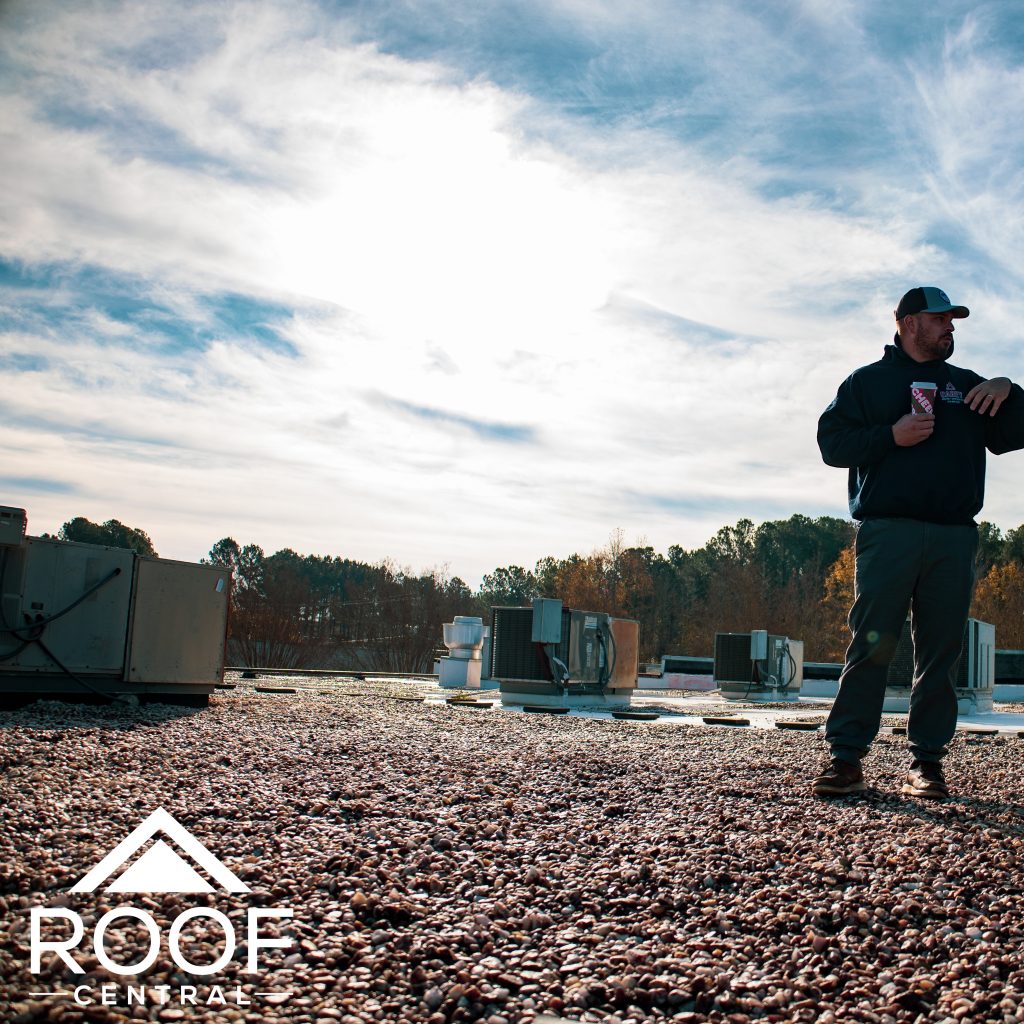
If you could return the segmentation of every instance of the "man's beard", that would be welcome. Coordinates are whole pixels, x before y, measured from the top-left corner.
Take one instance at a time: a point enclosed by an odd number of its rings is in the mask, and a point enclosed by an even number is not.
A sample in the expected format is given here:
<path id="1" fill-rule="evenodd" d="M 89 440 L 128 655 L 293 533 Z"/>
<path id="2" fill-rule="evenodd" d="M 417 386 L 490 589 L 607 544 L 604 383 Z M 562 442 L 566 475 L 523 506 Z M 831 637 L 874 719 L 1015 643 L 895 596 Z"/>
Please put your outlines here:
<path id="1" fill-rule="evenodd" d="M 924 347 L 924 351 L 934 360 L 939 360 L 945 358 L 952 346 L 953 340 L 951 335 L 943 335 L 931 341 Z"/>

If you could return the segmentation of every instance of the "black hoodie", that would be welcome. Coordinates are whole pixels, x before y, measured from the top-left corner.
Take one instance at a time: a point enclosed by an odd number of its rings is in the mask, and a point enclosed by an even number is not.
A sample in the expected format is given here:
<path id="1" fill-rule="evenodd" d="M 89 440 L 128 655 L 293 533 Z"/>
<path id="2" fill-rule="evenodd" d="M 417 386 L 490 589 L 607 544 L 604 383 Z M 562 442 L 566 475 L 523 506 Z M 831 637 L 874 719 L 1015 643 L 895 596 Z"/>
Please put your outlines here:
<path id="1" fill-rule="evenodd" d="M 984 502 L 986 448 L 995 455 L 1024 447 L 1024 392 L 1016 383 L 995 417 L 973 411 L 963 401 L 967 393 L 984 379 L 975 372 L 951 365 L 945 359 L 919 363 L 910 358 L 900 346 L 897 334 L 894 345 L 886 345 L 882 359 L 857 370 L 842 383 L 835 398 L 819 419 L 817 439 L 825 464 L 849 469 L 849 506 L 853 519 L 902 517 L 943 524 L 972 524 Z M 891 427 L 910 410 L 910 383 L 931 381 L 937 385 L 934 433 L 924 441 L 911 447 L 896 446 Z"/>

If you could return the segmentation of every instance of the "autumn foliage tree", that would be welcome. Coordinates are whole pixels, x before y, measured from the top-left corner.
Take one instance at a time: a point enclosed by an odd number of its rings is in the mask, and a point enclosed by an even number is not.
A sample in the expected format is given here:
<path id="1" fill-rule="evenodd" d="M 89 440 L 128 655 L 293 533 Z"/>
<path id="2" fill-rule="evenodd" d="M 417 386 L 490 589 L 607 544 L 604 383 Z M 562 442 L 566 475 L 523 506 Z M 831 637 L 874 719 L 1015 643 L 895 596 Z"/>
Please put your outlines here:
<path id="1" fill-rule="evenodd" d="M 995 626 L 997 647 L 1018 650 L 1024 649 L 1024 566 L 1015 560 L 1001 564 L 993 564 L 976 586 L 972 615 Z"/>
<path id="2" fill-rule="evenodd" d="M 663 556 L 642 540 L 627 546 L 622 530 L 613 531 L 605 545 L 586 554 L 541 558 L 532 570 L 513 564 L 486 573 L 476 594 L 444 567 L 417 573 L 386 560 L 373 564 L 333 556 L 302 555 L 286 548 L 268 555 L 256 544 L 241 545 L 229 536 L 215 543 L 205 560 L 232 569 L 229 661 L 254 667 L 343 668 L 401 672 L 429 672 L 442 645 L 442 625 L 460 614 L 480 614 L 487 622 L 492 605 L 527 605 L 537 596 L 560 598 L 566 606 L 634 619 L 640 623 L 641 661 L 653 660 L 664 654 L 713 655 L 715 633 L 763 629 L 804 641 L 807 661 L 841 661 L 849 641 L 847 618 L 854 594 L 854 523 L 836 518 L 795 516 L 757 524 L 746 518 L 718 530 L 703 546 L 688 550 L 673 544 Z M 1003 534 L 992 523 L 979 523 L 978 581 L 971 615 L 995 625 L 998 648 L 1024 649 L 1024 525 Z M 61 526 L 60 539 L 129 547 L 142 554 L 155 555 L 149 535 L 112 519 L 99 525 L 79 516 Z"/>
<path id="3" fill-rule="evenodd" d="M 745 632 L 757 627 L 805 640 L 808 659 L 830 645 L 821 633 L 828 619 L 822 600 L 824 577 L 853 536 L 852 523 L 826 517 L 815 520 L 797 516 L 756 526 L 749 518 L 719 530 L 703 547 L 689 551 L 674 545 L 664 557 L 645 544 L 625 547 L 620 530 L 612 534 L 607 545 L 586 556 L 575 554 L 561 560 L 548 557 L 538 562 L 535 573 L 541 594 L 560 598 L 568 606 L 634 618 L 640 622 L 641 657 L 647 661 L 666 653 L 713 654 L 715 632 Z"/>
<path id="4" fill-rule="evenodd" d="M 843 550 L 830 568 L 825 578 L 822 602 L 822 628 L 821 660 L 829 662 L 840 662 L 844 660 L 845 652 L 851 638 L 848 626 L 848 617 L 854 598 L 855 562 L 855 546 L 851 545 Z"/>
<path id="5" fill-rule="evenodd" d="M 982 522 L 980 528 L 979 565 L 971 616 L 994 625 L 997 646 L 1002 649 L 1024 649 L 1024 527 L 1010 531 L 1004 540 L 995 526 Z M 852 544 L 842 552 L 826 576 L 822 604 L 824 615 L 821 634 L 826 640 L 823 660 L 842 661 L 850 637 L 847 624 L 847 617 L 854 598 L 855 560 L 854 548 Z"/>

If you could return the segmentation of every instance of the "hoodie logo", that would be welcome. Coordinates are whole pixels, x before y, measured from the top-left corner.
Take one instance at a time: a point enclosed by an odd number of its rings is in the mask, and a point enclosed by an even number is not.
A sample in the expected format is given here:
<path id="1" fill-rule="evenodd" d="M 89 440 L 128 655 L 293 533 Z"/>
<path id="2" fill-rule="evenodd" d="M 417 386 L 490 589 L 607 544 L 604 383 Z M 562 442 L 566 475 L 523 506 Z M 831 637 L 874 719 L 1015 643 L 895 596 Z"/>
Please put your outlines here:
<path id="1" fill-rule="evenodd" d="M 948 382 L 943 390 L 940 391 L 939 395 L 942 401 L 953 404 L 963 404 L 963 393 L 955 388 L 952 382 Z"/>

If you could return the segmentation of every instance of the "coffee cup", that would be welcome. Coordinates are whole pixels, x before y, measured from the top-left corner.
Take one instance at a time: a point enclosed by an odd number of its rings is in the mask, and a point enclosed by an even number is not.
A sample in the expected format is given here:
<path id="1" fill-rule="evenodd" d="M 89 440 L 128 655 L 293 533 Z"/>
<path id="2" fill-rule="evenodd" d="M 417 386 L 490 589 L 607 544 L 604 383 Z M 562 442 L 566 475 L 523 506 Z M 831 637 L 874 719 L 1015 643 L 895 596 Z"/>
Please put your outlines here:
<path id="1" fill-rule="evenodd" d="M 937 384 L 932 382 L 912 382 L 911 387 L 911 411 L 913 415 L 928 414 L 934 414 L 936 398 L 938 390 Z"/>

